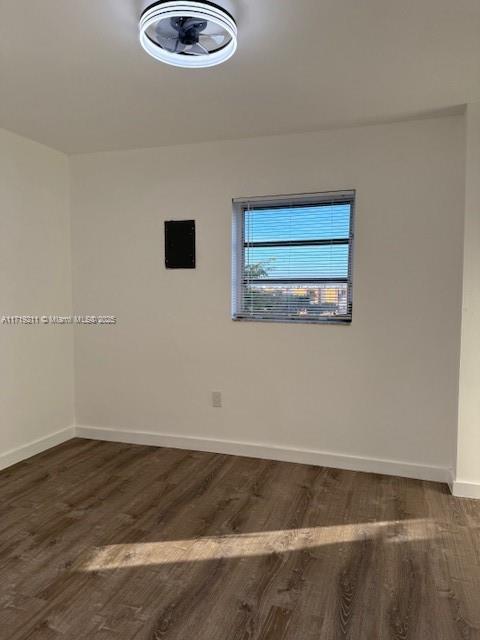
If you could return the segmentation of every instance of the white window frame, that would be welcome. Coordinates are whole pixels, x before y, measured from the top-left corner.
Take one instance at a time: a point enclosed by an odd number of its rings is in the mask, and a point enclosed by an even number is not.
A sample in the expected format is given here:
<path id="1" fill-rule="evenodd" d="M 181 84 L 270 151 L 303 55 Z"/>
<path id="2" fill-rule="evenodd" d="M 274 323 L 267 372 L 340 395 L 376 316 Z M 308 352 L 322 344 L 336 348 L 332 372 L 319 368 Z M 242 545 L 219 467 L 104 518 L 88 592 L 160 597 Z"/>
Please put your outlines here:
<path id="1" fill-rule="evenodd" d="M 326 192 L 272 196 L 266 196 L 232 199 L 233 219 L 232 248 L 233 252 L 232 275 L 232 319 L 236 321 L 259 322 L 273 322 L 303 324 L 350 324 L 352 320 L 353 296 L 353 263 L 354 229 L 356 190 L 351 190 Z M 296 207 L 335 204 L 350 204 L 350 231 L 348 241 L 343 243 L 349 246 L 348 275 L 343 279 L 336 278 L 324 279 L 308 278 L 308 282 L 329 282 L 336 283 L 343 282 L 347 284 L 347 314 L 313 318 L 301 317 L 279 318 L 272 316 L 253 316 L 243 310 L 245 242 L 244 220 L 245 212 L 257 208 Z M 328 245 L 332 239 L 319 241 L 312 239 L 316 244 Z M 302 282 L 301 277 L 290 282 Z"/>

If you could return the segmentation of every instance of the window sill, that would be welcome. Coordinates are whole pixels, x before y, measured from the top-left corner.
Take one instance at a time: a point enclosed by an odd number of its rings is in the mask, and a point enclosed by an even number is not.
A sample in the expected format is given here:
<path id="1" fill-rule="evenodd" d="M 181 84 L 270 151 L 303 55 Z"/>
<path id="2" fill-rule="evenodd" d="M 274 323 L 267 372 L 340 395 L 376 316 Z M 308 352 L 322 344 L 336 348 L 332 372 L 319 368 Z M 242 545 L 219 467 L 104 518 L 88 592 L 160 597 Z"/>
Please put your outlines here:
<path id="1" fill-rule="evenodd" d="M 282 319 L 263 317 L 265 318 L 259 317 L 237 316 L 233 316 L 232 319 L 235 322 L 251 322 L 291 324 L 298 324 L 323 325 L 327 324 L 332 325 L 349 325 L 353 322 L 351 317 L 334 318 L 316 319 Z"/>

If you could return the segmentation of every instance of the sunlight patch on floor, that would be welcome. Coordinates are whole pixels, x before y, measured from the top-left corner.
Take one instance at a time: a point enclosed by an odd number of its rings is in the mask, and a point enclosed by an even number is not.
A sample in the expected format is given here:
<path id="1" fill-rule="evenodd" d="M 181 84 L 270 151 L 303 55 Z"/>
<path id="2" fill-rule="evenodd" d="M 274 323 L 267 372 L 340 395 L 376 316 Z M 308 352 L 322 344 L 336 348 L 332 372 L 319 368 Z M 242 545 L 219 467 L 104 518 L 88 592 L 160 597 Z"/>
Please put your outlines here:
<path id="1" fill-rule="evenodd" d="M 96 548 L 88 554 L 88 558 L 79 558 L 72 569 L 85 572 L 177 563 L 204 561 L 220 559 L 255 557 L 278 553 L 285 553 L 309 550 L 314 553 L 315 548 L 327 545 L 338 545 L 364 541 L 371 539 L 378 539 L 386 543 L 403 543 L 434 538 L 433 521 L 426 519 L 407 520 L 340 525 L 324 527 L 310 527 L 285 530 L 211 536 L 207 536 L 194 539 L 157 541 L 119 544 L 114 544 Z"/>

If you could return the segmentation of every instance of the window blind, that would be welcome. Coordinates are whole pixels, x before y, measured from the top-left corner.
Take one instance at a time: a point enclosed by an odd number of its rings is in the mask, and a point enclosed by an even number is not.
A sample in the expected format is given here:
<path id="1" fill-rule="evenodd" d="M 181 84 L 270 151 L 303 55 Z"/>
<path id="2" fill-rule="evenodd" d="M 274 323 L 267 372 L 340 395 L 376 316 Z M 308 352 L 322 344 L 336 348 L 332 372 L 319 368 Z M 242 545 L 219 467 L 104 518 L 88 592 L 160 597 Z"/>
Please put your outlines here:
<path id="1" fill-rule="evenodd" d="M 234 200 L 233 319 L 295 322 L 350 322 L 352 315 L 352 258 L 354 191 L 318 194 Z"/>

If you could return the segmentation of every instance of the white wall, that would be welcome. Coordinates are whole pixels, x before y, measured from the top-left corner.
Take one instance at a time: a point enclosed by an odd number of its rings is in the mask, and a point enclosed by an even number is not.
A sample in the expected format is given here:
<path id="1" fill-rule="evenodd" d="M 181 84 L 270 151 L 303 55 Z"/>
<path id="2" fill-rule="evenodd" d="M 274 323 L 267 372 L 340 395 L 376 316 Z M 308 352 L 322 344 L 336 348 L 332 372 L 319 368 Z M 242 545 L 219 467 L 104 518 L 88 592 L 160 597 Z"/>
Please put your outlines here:
<path id="1" fill-rule="evenodd" d="M 468 105 L 466 116 L 466 171 L 465 230 L 463 284 L 463 307 L 461 353 L 459 408 L 458 443 L 456 478 L 454 493 L 461 496 L 480 498 L 480 103 Z"/>
<path id="2" fill-rule="evenodd" d="M 65 155 L 0 129 L 0 315 L 71 315 L 71 282 L 68 160 Z M 32 454 L 73 434 L 73 327 L 0 325 L 0 468 Z"/>
<path id="3" fill-rule="evenodd" d="M 436 475 L 435 469 L 454 466 L 456 432 L 461 296 L 464 180 L 464 136 L 462 116 L 329 132 L 72 157 L 74 289 L 75 312 L 118 315 L 118 326 L 76 328 L 76 408 L 78 425 L 257 443 L 419 464 L 412 474 Z M 351 326 L 240 323 L 230 320 L 231 197 L 305 192 L 357 188 L 353 322 Z M 198 266 L 195 271 L 166 271 L 163 262 L 163 220 L 196 218 Z M 223 392 L 223 409 L 213 409 L 209 400 L 212 389 Z"/>

